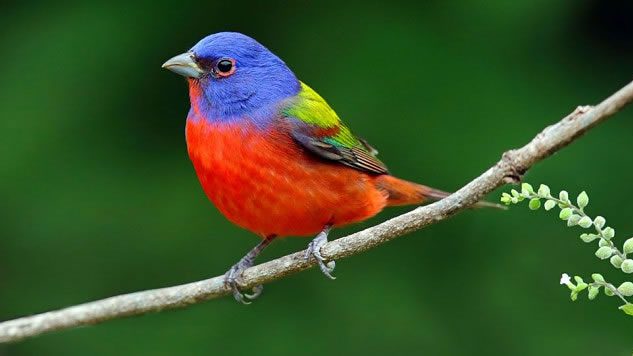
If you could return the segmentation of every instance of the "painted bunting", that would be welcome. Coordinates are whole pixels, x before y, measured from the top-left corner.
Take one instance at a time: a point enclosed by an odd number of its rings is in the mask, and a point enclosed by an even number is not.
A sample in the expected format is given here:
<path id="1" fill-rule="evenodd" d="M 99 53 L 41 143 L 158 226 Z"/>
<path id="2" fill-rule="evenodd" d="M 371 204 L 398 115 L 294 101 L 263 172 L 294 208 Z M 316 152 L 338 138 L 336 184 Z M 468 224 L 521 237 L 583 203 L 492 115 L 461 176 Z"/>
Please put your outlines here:
<path id="1" fill-rule="evenodd" d="M 257 255 L 276 238 L 288 236 L 316 236 L 309 244 L 305 258 L 315 257 L 324 275 L 333 279 L 334 261 L 325 261 L 320 252 L 331 228 L 362 221 L 374 216 L 386 206 L 411 205 L 444 198 L 448 193 L 397 178 L 389 174 L 386 166 L 376 157 L 377 151 L 364 140 L 354 135 L 322 97 L 307 85 L 300 81 L 282 60 L 254 39 L 239 33 L 223 32 L 207 36 L 186 52 L 169 59 L 162 67 L 187 77 L 191 107 L 186 120 L 186 139 L 188 152 L 202 187 L 208 198 L 228 220 L 260 236 L 261 242 L 227 271 L 225 281 L 238 301 L 245 302 L 258 296 L 261 291 L 260 285 L 252 295 L 240 293 L 238 281 L 245 269 L 252 266 Z"/>

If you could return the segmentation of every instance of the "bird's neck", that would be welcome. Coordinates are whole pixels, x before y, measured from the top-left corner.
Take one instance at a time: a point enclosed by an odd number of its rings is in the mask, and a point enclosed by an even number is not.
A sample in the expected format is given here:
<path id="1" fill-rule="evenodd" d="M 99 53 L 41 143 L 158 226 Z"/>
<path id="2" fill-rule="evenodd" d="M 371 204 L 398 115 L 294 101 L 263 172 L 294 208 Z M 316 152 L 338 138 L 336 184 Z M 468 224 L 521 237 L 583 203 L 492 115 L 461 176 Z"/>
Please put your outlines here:
<path id="1" fill-rule="evenodd" d="M 200 81 L 189 79 L 189 89 L 191 108 L 190 119 L 203 119 L 212 123 L 223 123 L 243 121 L 247 120 L 259 127 L 267 126 L 278 116 L 279 110 L 283 103 L 297 95 L 301 88 L 298 81 L 282 87 L 277 86 L 274 90 L 266 91 L 245 86 L 240 88 L 240 90 L 224 91 L 218 85 L 204 85 Z"/>

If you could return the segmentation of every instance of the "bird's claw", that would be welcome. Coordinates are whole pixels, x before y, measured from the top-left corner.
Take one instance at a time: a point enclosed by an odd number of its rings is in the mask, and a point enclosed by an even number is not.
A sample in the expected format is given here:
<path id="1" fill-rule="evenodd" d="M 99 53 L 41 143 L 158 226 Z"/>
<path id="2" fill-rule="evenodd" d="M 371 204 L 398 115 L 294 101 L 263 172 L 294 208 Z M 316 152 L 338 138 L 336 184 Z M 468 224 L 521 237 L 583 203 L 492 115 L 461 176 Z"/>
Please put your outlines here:
<path id="1" fill-rule="evenodd" d="M 312 256 L 316 259 L 320 269 L 325 276 L 332 280 L 337 279 L 332 274 L 336 266 L 335 261 L 328 261 L 326 264 L 326 260 L 321 254 L 321 248 L 328 242 L 327 238 L 328 228 L 317 235 L 309 244 L 307 249 L 305 253 L 305 258 L 308 259 Z"/>
<path id="2" fill-rule="evenodd" d="M 225 275 L 224 282 L 225 286 L 229 287 L 231 290 L 235 300 L 241 303 L 246 305 L 251 303 L 251 301 L 255 299 L 261 295 L 263 289 L 263 285 L 258 285 L 252 288 L 252 294 L 246 293 L 242 293 L 240 290 L 240 282 L 242 275 L 243 271 L 251 266 L 244 262 L 240 261 L 228 270 Z"/>

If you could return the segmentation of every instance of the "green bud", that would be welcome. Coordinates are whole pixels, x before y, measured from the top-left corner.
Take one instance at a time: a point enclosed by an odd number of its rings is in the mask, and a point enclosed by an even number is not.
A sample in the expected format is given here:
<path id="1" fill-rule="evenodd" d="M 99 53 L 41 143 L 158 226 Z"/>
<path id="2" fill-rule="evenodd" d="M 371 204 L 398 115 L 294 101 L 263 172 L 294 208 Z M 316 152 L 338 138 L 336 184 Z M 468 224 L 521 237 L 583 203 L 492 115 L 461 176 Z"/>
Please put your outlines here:
<path id="1" fill-rule="evenodd" d="M 605 281 L 602 275 L 597 273 L 595 273 L 591 275 L 592 279 L 596 282 L 603 282 Z"/>
<path id="2" fill-rule="evenodd" d="M 537 193 L 539 197 L 545 198 L 550 196 L 550 189 L 547 185 L 541 184 L 539 187 L 538 192 L 539 193 Z"/>
<path id="3" fill-rule="evenodd" d="M 568 220 L 572 214 L 572 212 L 573 212 L 571 208 L 563 208 L 559 214 L 559 218 L 562 220 Z"/>
<path id="4" fill-rule="evenodd" d="M 626 304 L 619 307 L 619 309 L 620 309 L 625 313 L 628 315 L 629 315 L 633 316 L 633 304 L 629 303 Z"/>
<path id="5" fill-rule="evenodd" d="M 570 294 L 570 297 L 572 301 L 576 301 L 577 300 L 578 292 L 576 290 L 572 290 Z"/>
<path id="6" fill-rule="evenodd" d="M 599 287 L 595 286 L 589 286 L 588 293 L 588 298 L 591 300 L 595 299 L 599 292 Z"/>
<path id="7" fill-rule="evenodd" d="M 588 243 L 593 241 L 600 236 L 593 234 L 584 233 L 580 235 L 581 240 L 584 242 Z"/>
<path id="8" fill-rule="evenodd" d="M 608 239 L 610 239 L 614 237 L 615 235 L 615 231 L 614 229 L 610 227 L 606 227 L 602 232 L 602 234 L 603 238 Z"/>
<path id="9" fill-rule="evenodd" d="M 594 224 L 597 228 L 601 229 L 605 225 L 606 221 L 604 217 L 600 216 L 597 216 L 594 220 Z"/>
<path id="10" fill-rule="evenodd" d="M 552 200 L 548 200 L 544 203 L 544 207 L 546 211 L 548 211 L 555 207 L 556 203 L 556 202 Z"/>
<path id="11" fill-rule="evenodd" d="M 595 256 L 603 260 L 608 258 L 612 256 L 613 252 L 612 248 L 611 247 L 603 246 L 604 247 L 600 247 L 595 253 Z M 632 272 L 633 270 L 633 264 L 632 266 Z M 632 263 L 633 263 L 633 261 L 631 261 Z"/>
<path id="12" fill-rule="evenodd" d="M 577 225 L 581 218 L 581 216 L 576 214 L 572 214 L 567 221 L 567 226 L 573 226 Z"/>
<path id="13" fill-rule="evenodd" d="M 587 193 L 584 191 L 580 193 L 577 198 L 577 203 L 579 207 L 580 208 L 582 209 L 588 205 L 589 199 Z"/>
<path id="14" fill-rule="evenodd" d="M 531 210 L 537 210 L 540 208 L 541 204 L 540 200 L 538 198 L 534 198 L 530 200 L 528 205 Z"/>
<path id="15" fill-rule="evenodd" d="M 564 190 L 559 193 L 559 199 L 564 202 L 567 203 L 569 203 L 569 200 L 567 191 L 564 191 Z"/>
<path id="16" fill-rule="evenodd" d="M 534 193 L 533 187 L 528 183 L 522 183 L 521 188 L 521 193 L 524 195 L 530 195 Z"/>
<path id="17" fill-rule="evenodd" d="M 623 295 L 626 296 L 633 296 L 633 283 L 628 281 L 623 283 L 616 289 Z"/>
<path id="18" fill-rule="evenodd" d="M 501 202 L 507 205 L 509 205 L 510 204 L 512 200 L 512 196 L 510 194 L 503 192 L 501 198 L 500 197 Z"/>
<path id="19" fill-rule="evenodd" d="M 584 228 L 588 228 L 591 227 L 592 223 L 592 219 L 587 216 L 583 216 L 578 222 L 578 225 Z"/>
<path id="20" fill-rule="evenodd" d="M 626 240 L 623 245 L 623 249 L 624 253 L 628 254 L 633 252 L 633 238 L 630 238 Z"/>
<path id="21" fill-rule="evenodd" d="M 610 296 L 614 296 L 614 294 L 612 290 L 606 287 L 605 286 L 604 291 L 605 295 Z"/>
<path id="22" fill-rule="evenodd" d="M 511 203 L 516 204 L 520 201 L 519 200 L 517 197 L 512 197 L 511 199 Z"/>
<path id="23" fill-rule="evenodd" d="M 633 260 L 631 259 L 625 259 L 622 263 L 620 268 L 623 272 L 628 274 L 633 273 Z"/>
<path id="24" fill-rule="evenodd" d="M 574 276 L 574 280 L 579 284 L 584 283 L 584 280 L 579 276 Z"/>
<path id="25" fill-rule="evenodd" d="M 517 190 L 513 189 L 511 191 L 512 196 L 515 197 L 519 197 L 520 195 L 520 194 Z"/>
<path id="26" fill-rule="evenodd" d="M 610 263 L 616 268 L 620 268 L 623 262 L 623 260 L 620 256 L 616 255 L 613 255 L 610 260 Z"/>

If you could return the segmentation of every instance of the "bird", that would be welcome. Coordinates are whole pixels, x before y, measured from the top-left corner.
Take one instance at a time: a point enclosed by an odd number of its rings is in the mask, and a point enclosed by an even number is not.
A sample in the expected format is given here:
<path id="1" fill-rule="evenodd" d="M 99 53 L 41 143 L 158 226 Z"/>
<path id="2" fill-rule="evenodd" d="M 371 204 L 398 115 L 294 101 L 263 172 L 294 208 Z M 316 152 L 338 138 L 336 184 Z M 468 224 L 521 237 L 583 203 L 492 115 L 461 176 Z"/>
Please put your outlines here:
<path id="1" fill-rule="evenodd" d="M 364 139 L 356 136 L 319 94 L 299 79 L 283 60 L 253 38 L 237 32 L 219 32 L 205 37 L 187 51 L 166 61 L 162 67 L 187 78 L 190 106 L 185 125 L 187 151 L 203 190 L 207 197 L 229 221 L 258 235 L 262 240 L 225 273 L 224 282 L 238 302 L 247 304 L 261 294 L 262 286 L 254 287 L 251 294 L 241 292 L 240 284 L 243 271 L 254 265 L 255 259 L 274 239 L 291 236 L 314 236 L 306 250 L 306 259 L 314 258 L 325 276 L 334 280 L 335 261 L 326 261 L 320 250 L 328 241 L 328 233 L 334 228 L 367 220 L 389 206 L 416 205 L 446 197 L 446 192 L 398 178 L 390 174 L 386 166 L 377 156 L 378 151 Z M 482 206 L 497 206 L 486 202 L 478 202 Z"/>

